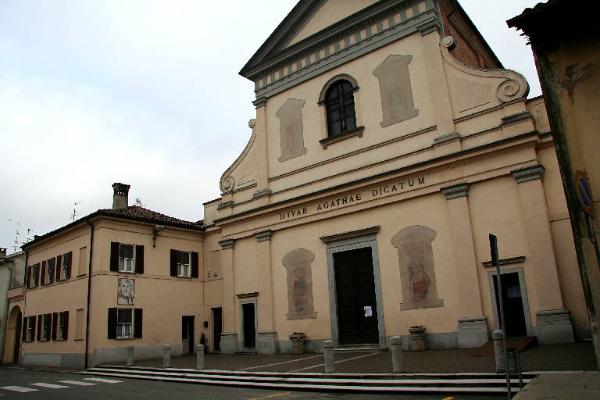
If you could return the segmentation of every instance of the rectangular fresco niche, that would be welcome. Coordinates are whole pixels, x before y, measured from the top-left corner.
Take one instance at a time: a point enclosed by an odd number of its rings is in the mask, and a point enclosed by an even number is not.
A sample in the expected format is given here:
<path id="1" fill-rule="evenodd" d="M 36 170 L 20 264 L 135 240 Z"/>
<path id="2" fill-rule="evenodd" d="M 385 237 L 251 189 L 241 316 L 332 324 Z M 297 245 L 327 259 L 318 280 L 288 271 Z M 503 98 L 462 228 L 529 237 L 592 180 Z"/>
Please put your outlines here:
<path id="1" fill-rule="evenodd" d="M 314 253 L 306 249 L 299 248 L 290 252 L 283 258 L 282 262 L 287 271 L 288 303 L 288 310 L 287 319 L 292 320 L 309 319 L 313 319 L 317 317 L 317 313 L 314 311 L 312 285 L 312 269 L 311 265 L 315 257 Z"/>
<path id="2" fill-rule="evenodd" d="M 290 98 L 280 107 L 276 114 L 280 121 L 280 154 L 279 161 L 282 162 L 301 156 L 307 153 L 307 149 L 304 145 L 303 134 L 303 119 L 302 110 L 305 104 L 305 100 Z"/>
<path id="3" fill-rule="evenodd" d="M 437 235 L 436 231 L 428 227 L 422 226 L 412 226 L 404 229 L 395 234 L 391 241 L 394 247 L 397 248 L 401 283 L 402 302 L 400 306 L 401 310 L 442 307 L 443 299 L 438 298 L 432 244 Z"/>
<path id="4" fill-rule="evenodd" d="M 381 102 L 383 115 L 383 120 L 380 124 L 382 128 L 399 123 L 413 118 L 418 116 L 419 110 L 414 108 L 414 103 L 409 70 L 409 65 L 412 60 L 412 56 L 408 55 L 390 55 L 373 71 L 373 75 L 377 77 L 379 81 Z"/>

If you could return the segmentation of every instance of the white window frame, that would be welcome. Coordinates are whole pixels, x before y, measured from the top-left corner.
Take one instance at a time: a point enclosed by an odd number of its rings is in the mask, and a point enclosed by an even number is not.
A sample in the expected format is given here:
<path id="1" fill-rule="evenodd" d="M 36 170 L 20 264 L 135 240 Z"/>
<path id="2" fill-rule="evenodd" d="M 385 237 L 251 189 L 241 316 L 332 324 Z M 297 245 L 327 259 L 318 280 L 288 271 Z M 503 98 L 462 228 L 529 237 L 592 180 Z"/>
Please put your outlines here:
<path id="1" fill-rule="evenodd" d="M 35 266 L 37 265 L 35 265 L 31 266 L 31 271 L 29 284 L 29 288 L 34 288 L 38 287 L 39 275 L 40 275 L 41 263 L 40 263 L 37 269 Z"/>
<path id="2" fill-rule="evenodd" d="M 124 273 L 135 273 L 136 255 L 136 245 L 119 243 L 119 260 L 118 271 Z M 128 246 L 132 247 L 132 249 L 133 253 L 132 258 L 127 258 L 121 257 L 121 247 Z M 125 260 L 129 260 L 129 266 L 127 269 L 125 266 Z"/>
<path id="3" fill-rule="evenodd" d="M 134 318 L 135 314 L 133 309 L 121 309 L 117 308 L 116 325 L 116 339 L 134 339 Z M 119 324 L 119 314 L 124 312 L 129 312 L 131 315 L 131 322 L 128 324 Z M 127 330 L 127 326 L 129 326 L 129 335 L 124 335 L 125 331 Z"/>
<path id="4" fill-rule="evenodd" d="M 65 267 L 67 266 L 66 261 L 67 261 L 67 257 L 65 256 L 69 253 L 66 253 L 62 255 L 61 261 L 60 276 L 61 274 L 60 279 L 62 281 L 67 280 L 67 276 Z M 71 268 L 70 266 L 69 269 Z"/>
<path id="5" fill-rule="evenodd" d="M 34 340 L 34 321 L 32 317 L 26 317 L 26 328 L 25 326 L 26 331 L 25 340 L 26 342 L 30 342 Z"/>
<path id="6" fill-rule="evenodd" d="M 191 267 L 192 261 L 191 263 L 192 254 L 191 252 L 179 251 L 177 252 L 179 253 L 183 253 L 187 254 L 188 258 L 188 262 L 187 264 L 183 264 L 177 261 L 176 263 L 177 269 L 177 276 L 183 278 L 191 278 Z"/>
<path id="7" fill-rule="evenodd" d="M 42 314 L 42 320 L 40 326 L 41 331 L 40 336 L 40 341 L 48 341 L 50 340 L 50 336 L 52 325 L 52 314 Z M 46 319 L 49 319 L 50 323 L 46 324 Z"/>
<path id="8" fill-rule="evenodd" d="M 49 284 L 52 283 L 56 281 L 56 269 L 57 269 L 56 265 L 56 261 L 55 259 L 49 259 L 46 261 L 45 284 Z M 50 261 L 52 260 L 52 270 L 53 268 L 52 277 L 52 282 L 50 279 Z"/>

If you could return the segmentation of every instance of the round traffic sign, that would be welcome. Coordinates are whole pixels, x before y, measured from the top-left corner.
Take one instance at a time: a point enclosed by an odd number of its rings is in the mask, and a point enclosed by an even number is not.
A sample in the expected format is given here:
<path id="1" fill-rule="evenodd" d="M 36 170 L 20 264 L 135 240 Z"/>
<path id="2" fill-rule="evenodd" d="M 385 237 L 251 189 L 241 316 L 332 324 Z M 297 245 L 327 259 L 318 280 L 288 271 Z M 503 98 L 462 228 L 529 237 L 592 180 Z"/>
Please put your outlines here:
<path id="1" fill-rule="evenodd" d="M 593 216 L 593 205 L 594 201 L 593 198 L 590 184 L 585 172 L 581 171 L 576 171 L 575 178 L 576 190 L 578 199 L 581 207 L 584 212 L 588 215 Z"/>

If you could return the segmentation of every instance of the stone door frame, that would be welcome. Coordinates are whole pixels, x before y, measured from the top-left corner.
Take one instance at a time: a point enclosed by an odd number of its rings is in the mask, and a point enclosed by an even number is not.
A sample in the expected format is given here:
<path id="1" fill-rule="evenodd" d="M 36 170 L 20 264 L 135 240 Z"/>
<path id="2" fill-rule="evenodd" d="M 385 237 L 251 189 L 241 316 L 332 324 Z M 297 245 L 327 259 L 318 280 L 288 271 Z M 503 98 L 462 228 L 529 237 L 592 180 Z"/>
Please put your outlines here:
<path id="1" fill-rule="evenodd" d="M 239 348 L 243 351 L 255 351 L 258 344 L 258 302 L 257 295 L 249 298 L 240 298 L 239 303 L 239 324 L 240 322 Z M 245 340 L 244 335 L 244 318 L 243 305 L 246 304 L 250 304 L 250 303 L 254 305 L 254 319 L 255 341 L 255 348 L 247 348 L 244 344 Z"/>
<path id="2" fill-rule="evenodd" d="M 379 347 L 384 349 L 386 346 L 385 325 L 383 309 L 383 303 L 381 287 L 380 271 L 376 233 L 362 236 L 327 242 L 327 257 L 329 288 L 330 308 L 332 339 L 335 346 L 339 346 L 339 331 L 337 311 L 337 303 L 334 261 L 334 254 L 336 253 L 365 248 L 371 248 L 373 274 L 374 278 L 375 293 L 378 325 Z"/>
<path id="3" fill-rule="evenodd" d="M 518 274 L 519 282 L 523 303 L 523 311 L 525 320 L 527 335 L 534 336 L 533 328 L 531 322 L 530 312 L 527 293 L 523 271 L 523 266 L 516 266 L 518 267 L 502 268 L 501 266 L 501 274 L 516 273 Z M 499 321 L 497 307 L 493 277 L 497 275 L 496 270 L 488 270 L 488 285 L 489 283 L 491 301 L 493 314 L 496 327 L 499 329 Z"/>

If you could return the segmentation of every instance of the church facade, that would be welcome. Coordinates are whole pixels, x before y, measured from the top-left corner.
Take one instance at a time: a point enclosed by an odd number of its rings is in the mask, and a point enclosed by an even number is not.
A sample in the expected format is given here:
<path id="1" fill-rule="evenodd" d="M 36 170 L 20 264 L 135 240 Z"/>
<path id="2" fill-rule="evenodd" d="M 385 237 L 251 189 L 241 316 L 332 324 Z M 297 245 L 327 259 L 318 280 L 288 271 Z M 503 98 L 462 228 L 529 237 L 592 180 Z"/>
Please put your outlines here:
<path id="1" fill-rule="evenodd" d="M 569 342 L 590 333 L 555 152 L 542 98 L 527 99 L 528 84 L 520 73 L 505 70 L 456 0 L 394 1 L 300 1 L 240 72 L 255 83 L 256 118 L 249 123 L 253 133 L 245 150 L 221 178 L 222 197 L 205 205 L 205 256 L 207 268 L 218 274 L 221 286 L 208 301 L 222 306 L 223 326 L 219 347 L 228 352 L 251 349 L 261 352 L 289 351 L 288 336 L 297 331 L 306 334 L 308 347 L 318 349 L 322 340 L 332 338 L 337 345 L 370 345 L 384 347 L 389 336 L 406 336 L 411 326 L 425 326 L 430 348 L 480 347 L 498 325 L 495 273 L 490 264 L 488 232 L 499 236 L 508 335 L 537 337 L 541 343 Z"/>
<path id="2" fill-rule="evenodd" d="M 205 343 L 209 351 L 274 353 L 291 351 L 290 335 L 304 334 L 307 351 L 319 351 L 324 340 L 333 340 L 336 346 L 385 348 L 391 336 L 408 337 L 410 327 L 424 327 L 428 348 L 469 348 L 482 346 L 499 325 L 496 269 L 491 267 L 488 233 L 498 236 L 507 335 L 536 337 L 540 343 L 566 343 L 590 337 L 590 329 L 555 149 L 543 98 L 528 99 L 528 83 L 521 74 L 504 68 L 459 4 L 453 0 L 301 0 L 239 72 L 255 83 L 256 117 L 249 122 L 251 133 L 247 147 L 220 178 L 221 197 L 204 204 L 204 221 L 185 222 L 128 204 L 128 185 L 115 184 L 113 209 L 101 210 L 24 245 L 28 265 L 24 289 L 8 301 L 11 315 L 23 315 L 22 333 L 6 339 L 21 346 L 13 359 L 28 364 L 82 367 L 125 360 L 127 346 L 135 346 L 136 358 L 159 357 L 163 344 L 171 344 L 173 355 L 194 351 L 194 343 Z"/>

